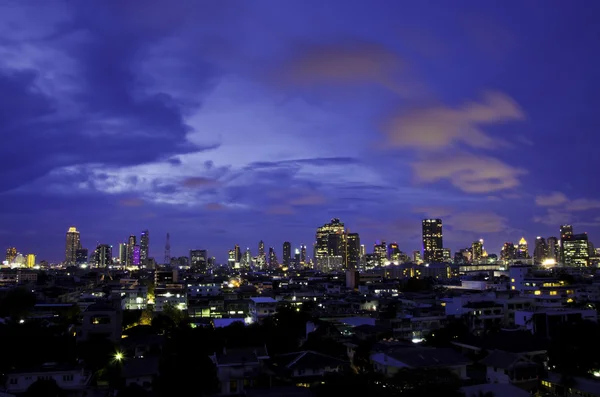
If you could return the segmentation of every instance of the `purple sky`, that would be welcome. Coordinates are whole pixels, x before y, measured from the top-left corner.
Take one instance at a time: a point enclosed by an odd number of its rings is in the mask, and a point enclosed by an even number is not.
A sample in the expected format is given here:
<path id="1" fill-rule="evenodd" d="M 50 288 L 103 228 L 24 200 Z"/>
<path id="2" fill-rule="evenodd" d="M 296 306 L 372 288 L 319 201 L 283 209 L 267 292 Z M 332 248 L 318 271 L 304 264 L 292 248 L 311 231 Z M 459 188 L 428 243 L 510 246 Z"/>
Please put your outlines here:
<path id="1" fill-rule="evenodd" d="M 600 3 L 593 1 L 445 1 L 421 2 L 332 0 L 272 1 L 144 1 L 144 6 L 128 1 L 1 1 L 0 5 L 0 129 L 4 139 L 0 148 L 0 244 L 53 261 L 64 260 L 64 237 L 69 226 L 79 227 L 84 246 L 92 249 L 97 242 L 114 244 L 149 228 L 152 256 L 162 259 L 166 232 L 171 232 L 172 255 L 186 255 L 189 248 L 206 248 L 221 261 L 235 243 L 255 249 L 260 238 L 280 254 L 283 241 L 312 246 L 315 228 L 337 216 L 369 247 L 378 239 L 398 242 L 404 252 L 419 249 L 420 219 L 426 215 L 444 218 L 444 244 L 455 250 L 483 237 L 489 252 L 498 252 L 503 242 L 558 234 L 560 223 L 574 223 L 575 232 L 587 231 L 594 243 L 600 235 L 600 190 L 594 176 L 600 162 L 596 152 L 600 139 L 600 54 L 598 49 Z"/>

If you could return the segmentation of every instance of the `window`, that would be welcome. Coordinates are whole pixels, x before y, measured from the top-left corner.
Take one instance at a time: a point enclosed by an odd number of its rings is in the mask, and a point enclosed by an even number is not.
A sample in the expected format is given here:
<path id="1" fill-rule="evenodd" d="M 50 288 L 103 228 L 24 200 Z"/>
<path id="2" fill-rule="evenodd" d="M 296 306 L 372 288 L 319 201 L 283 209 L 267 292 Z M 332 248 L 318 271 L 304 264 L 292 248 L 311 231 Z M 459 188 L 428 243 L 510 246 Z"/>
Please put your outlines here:
<path id="1" fill-rule="evenodd" d="M 69 382 L 73 381 L 74 377 L 73 374 L 66 374 L 68 375 L 63 375 L 62 379 L 63 379 L 64 382 Z"/>
<path id="2" fill-rule="evenodd" d="M 12 385 L 16 385 L 18 382 L 18 378 L 14 377 L 11 377 L 9 383 Z"/>
<path id="3" fill-rule="evenodd" d="M 230 383 L 230 393 L 236 393 L 238 389 L 238 385 L 237 380 L 231 380 Z"/>

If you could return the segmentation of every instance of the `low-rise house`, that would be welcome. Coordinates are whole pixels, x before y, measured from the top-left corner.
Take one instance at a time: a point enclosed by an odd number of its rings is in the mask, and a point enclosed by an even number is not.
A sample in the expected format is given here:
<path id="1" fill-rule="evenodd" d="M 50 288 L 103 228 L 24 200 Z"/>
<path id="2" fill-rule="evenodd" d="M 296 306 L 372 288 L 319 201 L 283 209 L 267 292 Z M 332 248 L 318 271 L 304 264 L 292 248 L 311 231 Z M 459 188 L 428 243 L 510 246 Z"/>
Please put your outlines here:
<path id="1" fill-rule="evenodd" d="M 275 299 L 268 297 L 254 297 L 250 298 L 249 311 L 250 316 L 254 322 L 259 322 L 265 318 L 271 316 L 275 314 L 277 310 L 277 302 Z"/>
<path id="2" fill-rule="evenodd" d="M 472 364 L 470 360 L 454 350 L 449 348 L 407 347 L 402 347 L 372 354 L 371 359 L 374 369 L 378 372 L 386 376 L 392 376 L 400 370 L 405 368 L 414 369 L 447 369 L 462 379 L 467 379 L 467 365 Z"/>
<path id="3" fill-rule="evenodd" d="M 28 388 L 35 382 L 39 380 L 54 380 L 59 388 L 77 396 L 83 395 L 84 391 L 88 386 L 92 378 L 92 373 L 87 371 L 80 367 L 69 365 L 62 365 L 54 363 L 47 363 L 38 368 L 27 370 L 10 372 L 6 376 L 5 391 L 9 393 L 19 394 L 27 392 Z"/>
<path id="4" fill-rule="evenodd" d="M 260 378 L 264 373 L 264 362 L 270 358 L 267 351 L 266 347 L 257 347 L 255 348 L 231 349 L 225 349 L 220 353 L 216 353 L 210 357 L 217 369 L 217 376 L 219 383 L 219 395 L 223 396 L 243 394 L 246 389 L 252 388 L 260 385 Z"/>
<path id="5" fill-rule="evenodd" d="M 286 379 L 290 379 L 305 385 L 322 376 L 329 372 L 339 372 L 350 364 L 348 362 L 331 356 L 312 351 L 302 351 L 300 352 L 289 353 L 276 356 L 270 363 L 271 367 L 276 374 Z"/>
<path id="6" fill-rule="evenodd" d="M 542 373 L 543 369 L 542 365 L 534 362 L 524 356 L 514 353 L 507 352 L 499 350 L 494 350 L 486 357 L 479 362 L 486 367 L 486 378 L 489 383 L 509 383 L 518 386 L 523 389 L 532 389 L 537 386 L 539 377 Z"/>
<path id="7" fill-rule="evenodd" d="M 157 357 L 148 357 L 146 358 L 137 358 L 125 360 L 122 369 L 121 374 L 126 386 L 137 385 L 150 392 L 154 383 L 159 374 L 159 361 Z"/>
<path id="8" fill-rule="evenodd" d="M 589 321 L 597 322 L 598 316 L 595 309 L 556 308 L 539 307 L 535 309 L 523 310 L 519 310 L 515 312 L 515 325 L 527 330 L 538 336 L 545 338 L 551 338 L 556 330 L 561 324 L 584 320 Z"/>
<path id="9" fill-rule="evenodd" d="M 122 326 L 122 314 L 121 310 L 108 303 L 96 303 L 89 306 L 82 314 L 82 323 L 77 333 L 77 342 L 87 341 L 96 338 L 106 338 L 115 343 L 121 340 Z"/>

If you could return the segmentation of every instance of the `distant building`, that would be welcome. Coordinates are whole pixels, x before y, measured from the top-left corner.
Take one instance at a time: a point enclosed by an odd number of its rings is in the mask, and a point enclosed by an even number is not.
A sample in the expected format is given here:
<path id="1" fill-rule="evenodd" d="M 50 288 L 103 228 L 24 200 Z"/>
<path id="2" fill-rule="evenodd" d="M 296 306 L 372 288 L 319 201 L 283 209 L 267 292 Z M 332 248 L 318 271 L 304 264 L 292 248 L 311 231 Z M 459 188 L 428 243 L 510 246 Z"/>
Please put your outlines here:
<path id="1" fill-rule="evenodd" d="M 149 232 L 148 230 L 144 230 L 141 234 L 140 243 L 140 262 L 141 264 L 145 264 L 145 263 L 149 257 Z"/>
<path id="2" fill-rule="evenodd" d="M 443 261 L 443 252 L 442 250 L 443 246 L 442 219 L 424 219 L 422 222 L 422 239 L 423 245 L 422 249 L 423 255 L 423 261 L 428 262 L 439 262 Z"/>
<path id="3" fill-rule="evenodd" d="M 36 256 L 33 254 L 28 254 L 26 258 L 26 262 L 27 268 L 32 268 L 35 266 L 36 262 Z"/>
<path id="4" fill-rule="evenodd" d="M 536 239 L 534 251 L 534 262 L 539 264 L 540 263 L 544 262 L 548 257 L 548 246 L 545 239 L 542 237 L 538 236 Z"/>
<path id="5" fill-rule="evenodd" d="M 287 241 L 283 243 L 282 259 L 283 263 L 284 266 L 288 267 L 290 266 L 291 258 L 291 243 Z"/>
<path id="6" fill-rule="evenodd" d="M 347 269 L 358 269 L 361 257 L 361 250 L 360 237 L 358 233 L 348 233 L 346 238 L 347 244 Z"/>
<path id="7" fill-rule="evenodd" d="M 207 250 L 190 250 L 190 267 L 195 271 L 203 273 L 206 272 L 208 265 L 208 254 Z"/>
<path id="8" fill-rule="evenodd" d="M 561 242 L 562 246 L 563 262 L 565 266 L 573 266 L 584 267 L 589 265 L 589 252 L 588 237 L 586 233 L 581 234 L 577 234 L 565 235 Z"/>
<path id="9" fill-rule="evenodd" d="M 96 249 L 94 253 L 94 263 L 95 267 L 100 268 L 106 268 L 112 265 L 112 246 L 105 244 L 99 244 Z"/>
<path id="10" fill-rule="evenodd" d="M 66 265 L 76 265 L 76 251 L 81 248 L 80 238 L 80 234 L 75 227 L 70 227 L 67 232 L 66 235 L 65 261 Z"/>
<path id="11" fill-rule="evenodd" d="M 127 249 L 127 257 L 126 266 L 133 266 L 134 248 L 137 243 L 135 235 L 130 235 L 128 240 Z"/>
<path id="12" fill-rule="evenodd" d="M 17 249 L 14 247 L 8 247 L 6 251 L 6 257 L 5 255 L 6 262 L 10 264 L 14 262 L 17 256 Z"/>
<path id="13" fill-rule="evenodd" d="M 76 264 L 79 266 L 83 265 L 88 263 L 89 257 L 88 249 L 82 248 L 81 248 L 76 251 Z"/>

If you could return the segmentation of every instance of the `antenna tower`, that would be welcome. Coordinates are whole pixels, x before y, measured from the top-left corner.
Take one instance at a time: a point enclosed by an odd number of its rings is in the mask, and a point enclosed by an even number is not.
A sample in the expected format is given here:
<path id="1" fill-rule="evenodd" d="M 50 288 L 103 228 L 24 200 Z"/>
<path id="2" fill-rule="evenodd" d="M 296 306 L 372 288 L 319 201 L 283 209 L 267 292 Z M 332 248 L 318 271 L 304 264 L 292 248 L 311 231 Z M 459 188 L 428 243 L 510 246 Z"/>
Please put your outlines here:
<path id="1" fill-rule="evenodd" d="M 166 239 L 164 263 L 167 265 L 169 265 L 171 260 L 170 251 L 171 246 L 170 245 L 170 234 L 168 233 L 167 232 Z"/>

